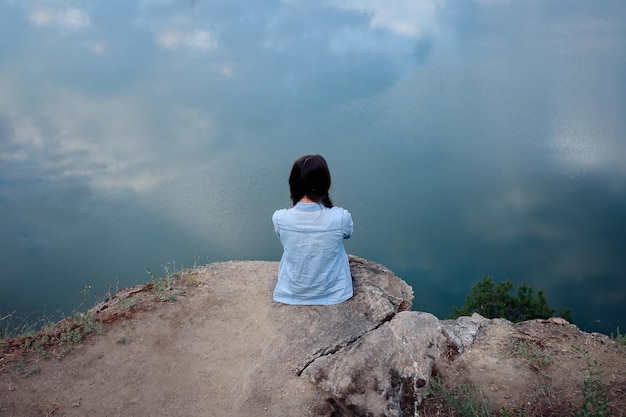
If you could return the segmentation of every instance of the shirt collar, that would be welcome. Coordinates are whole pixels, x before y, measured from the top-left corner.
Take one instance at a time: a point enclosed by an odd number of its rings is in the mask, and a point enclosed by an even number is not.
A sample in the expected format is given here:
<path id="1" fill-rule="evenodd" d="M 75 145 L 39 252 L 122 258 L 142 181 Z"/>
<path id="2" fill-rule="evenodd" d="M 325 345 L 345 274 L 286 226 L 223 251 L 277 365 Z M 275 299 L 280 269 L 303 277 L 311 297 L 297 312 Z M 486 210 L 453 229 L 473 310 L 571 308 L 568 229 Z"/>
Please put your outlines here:
<path id="1" fill-rule="evenodd" d="M 323 207 L 321 203 L 315 202 L 308 203 L 302 202 L 298 202 L 295 207 L 296 208 L 300 210 L 307 211 L 317 211 L 321 209 L 321 207 Z"/>

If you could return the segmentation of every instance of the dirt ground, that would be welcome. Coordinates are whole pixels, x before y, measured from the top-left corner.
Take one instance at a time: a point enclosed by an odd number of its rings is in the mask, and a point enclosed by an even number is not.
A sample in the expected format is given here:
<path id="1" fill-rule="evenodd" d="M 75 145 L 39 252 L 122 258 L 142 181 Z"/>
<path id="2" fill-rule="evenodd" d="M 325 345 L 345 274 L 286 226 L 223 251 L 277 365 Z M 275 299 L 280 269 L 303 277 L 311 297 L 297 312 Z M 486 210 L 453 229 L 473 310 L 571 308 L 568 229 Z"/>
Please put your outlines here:
<path id="1" fill-rule="evenodd" d="M 583 385 L 585 378 L 589 383 L 586 393 L 597 400 L 608 400 L 609 404 L 605 414 L 583 414 L 588 415 L 601 415 L 626 416 L 626 348 L 622 347 L 605 335 L 581 332 L 577 327 L 558 317 L 547 320 L 533 320 L 515 325 L 501 324 L 491 326 L 481 333 L 470 350 L 460 355 L 451 354 L 448 359 L 440 362 L 437 371 L 450 389 L 473 387 L 478 399 L 485 400 L 496 410 L 506 409 L 514 410 L 524 416 L 574 416 L 584 402 Z M 431 398 L 429 406 L 430 415 L 450 415 L 450 411 L 437 402 L 437 398 Z"/>
<path id="2" fill-rule="evenodd" d="M 243 278 L 236 283 L 211 287 L 201 275 L 215 274 L 210 265 L 203 270 L 176 277 L 162 286 L 150 285 L 125 289 L 91 311 L 104 324 L 104 332 L 91 332 L 81 343 L 58 343 L 59 335 L 69 331 L 67 323 L 54 333 L 55 343 L 34 345 L 37 340 L 1 341 L 0 349 L 0 416 L 87 416 L 98 417 L 129 416 L 299 416 L 323 414 L 320 396 L 311 385 L 278 364 L 269 373 L 263 360 L 281 336 L 267 319 L 272 307 L 271 289 L 250 285 L 259 273 L 275 274 L 276 262 L 236 263 L 237 273 Z M 575 326 L 558 321 L 537 320 L 511 327 L 496 325 L 481 334 L 472 348 L 461 355 L 452 352 L 437 368 L 437 374 L 454 386 L 469 383 L 496 408 L 504 406 L 526 411 L 526 415 L 560 415 L 535 412 L 548 404 L 558 404 L 568 414 L 567 404 L 580 404 L 585 370 L 602 370 L 599 376 L 607 388 L 613 416 L 626 416 L 626 351 L 605 337 L 580 332 Z M 426 400 L 421 416 L 451 415 L 436 395 Z"/>
<path id="3" fill-rule="evenodd" d="M 259 274 L 276 275 L 276 263 L 266 262 L 233 263 L 238 269 L 232 273 L 241 278 L 228 284 L 216 286 L 208 285 L 202 277 L 198 283 L 193 275 L 159 288 L 141 286 L 121 291 L 114 298 L 92 310 L 105 324 L 105 332 L 90 335 L 67 351 L 67 344 L 61 347 L 47 346 L 39 352 L 25 352 L 22 344 L 1 347 L 5 352 L 0 360 L 0 416 L 88 416 L 92 417 L 135 416 L 161 416 L 308 415 L 297 411 L 301 404 L 291 404 L 292 399 L 307 399 L 309 384 L 287 375 L 282 386 L 267 382 L 274 400 L 272 404 L 259 398 L 264 387 L 250 387 L 247 383 L 252 380 L 263 381 L 263 369 L 257 369 L 266 352 L 279 335 L 265 318 L 271 306 L 270 289 L 258 292 L 258 285 L 249 285 Z M 272 408 L 278 406 L 297 412 L 284 413 Z M 208 267 L 201 274 L 219 273 Z M 267 375 L 268 380 L 276 379 L 276 375 Z"/>

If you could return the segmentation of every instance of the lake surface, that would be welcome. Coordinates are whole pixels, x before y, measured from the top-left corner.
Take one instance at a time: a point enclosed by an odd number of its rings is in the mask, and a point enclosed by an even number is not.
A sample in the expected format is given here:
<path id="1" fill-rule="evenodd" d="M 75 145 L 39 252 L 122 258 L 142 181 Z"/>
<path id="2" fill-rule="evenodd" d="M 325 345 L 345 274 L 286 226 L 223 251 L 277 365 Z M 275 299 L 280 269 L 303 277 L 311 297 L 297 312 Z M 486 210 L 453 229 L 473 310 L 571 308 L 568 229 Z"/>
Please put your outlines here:
<path id="1" fill-rule="evenodd" d="M 415 288 L 414 308 L 447 317 L 453 304 L 460 306 L 472 283 L 487 275 L 544 288 L 551 306 L 571 306 L 575 322 L 584 330 L 609 333 L 626 327 L 626 1 L 399 0 L 380 3 L 352 0 L 338 2 L 276 1 L 8 1 L 0 1 L 0 317 L 16 310 L 20 315 L 69 313 L 85 300 L 119 288 L 149 281 L 146 267 L 161 275 L 164 270 L 225 260 L 279 260 L 282 250 L 270 224 L 273 210 L 290 205 L 287 179 L 292 162 L 302 154 L 319 153 L 327 158 L 333 177 L 331 196 L 336 204 L 351 211 L 355 224 L 354 237 L 346 243 L 348 252 L 382 263 Z"/>

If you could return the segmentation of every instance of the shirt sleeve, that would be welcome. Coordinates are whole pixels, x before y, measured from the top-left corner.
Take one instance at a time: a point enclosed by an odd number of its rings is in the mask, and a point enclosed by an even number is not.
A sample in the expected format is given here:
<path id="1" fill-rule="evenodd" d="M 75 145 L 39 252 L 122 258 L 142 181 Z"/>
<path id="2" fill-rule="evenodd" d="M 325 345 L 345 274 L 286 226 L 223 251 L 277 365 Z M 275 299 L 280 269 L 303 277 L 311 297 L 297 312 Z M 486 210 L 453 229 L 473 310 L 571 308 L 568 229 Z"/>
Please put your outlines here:
<path id="1" fill-rule="evenodd" d="M 350 212 L 346 210 L 343 210 L 342 223 L 342 227 L 343 235 L 344 239 L 348 239 L 352 236 L 353 230 L 353 221 Z"/>

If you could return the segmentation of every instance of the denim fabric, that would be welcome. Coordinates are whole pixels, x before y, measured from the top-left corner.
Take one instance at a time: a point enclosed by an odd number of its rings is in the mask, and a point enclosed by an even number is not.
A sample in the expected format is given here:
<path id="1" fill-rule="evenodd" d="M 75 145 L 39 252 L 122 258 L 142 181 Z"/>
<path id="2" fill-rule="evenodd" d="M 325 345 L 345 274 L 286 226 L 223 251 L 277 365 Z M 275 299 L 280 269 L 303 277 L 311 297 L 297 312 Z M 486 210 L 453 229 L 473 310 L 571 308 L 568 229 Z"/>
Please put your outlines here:
<path id="1" fill-rule="evenodd" d="M 352 281 L 346 252 L 344 247 L 343 240 L 351 237 L 353 229 L 352 217 L 348 211 L 339 207 L 327 208 L 318 203 L 299 203 L 292 208 L 277 210 L 272 217 L 275 231 L 283 246 L 284 251 L 280 262 L 277 284 L 274 291 L 274 301 L 288 304 L 319 305 L 337 304 L 350 298 L 353 294 Z"/>

